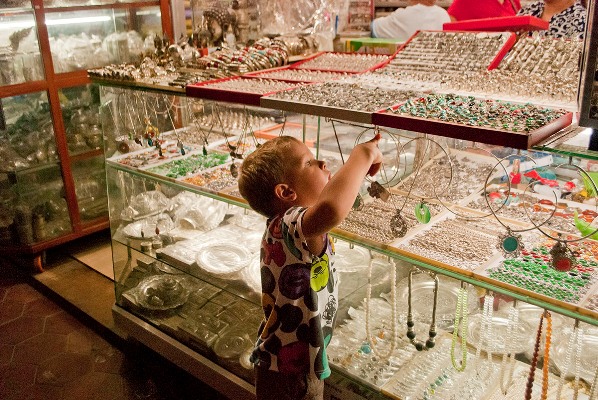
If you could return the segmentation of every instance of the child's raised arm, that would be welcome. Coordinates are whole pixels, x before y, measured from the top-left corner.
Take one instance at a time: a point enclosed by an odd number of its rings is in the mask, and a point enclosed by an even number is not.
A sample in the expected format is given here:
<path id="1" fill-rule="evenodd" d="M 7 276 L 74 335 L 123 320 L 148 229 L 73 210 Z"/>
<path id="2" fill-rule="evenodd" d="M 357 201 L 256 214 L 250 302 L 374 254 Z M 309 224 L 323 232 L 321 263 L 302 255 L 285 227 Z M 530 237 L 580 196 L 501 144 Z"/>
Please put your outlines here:
<path id="1" fill-rule="evenodd" d="M 309 207 L 303 218 L 302 225 L 303 234 L 309 239 L 320 236 L 337 226 L 346 218 L 353 205 L 366 174 L 372 176 L 378 172 L 382 159 L 382 154 L 378 147 L 378 143 L 380 139 L 380 133 L 371 140 L 356 146 L 352 151 L 348 160 L 330 180 L 323 190 L 315 205 Z"/>

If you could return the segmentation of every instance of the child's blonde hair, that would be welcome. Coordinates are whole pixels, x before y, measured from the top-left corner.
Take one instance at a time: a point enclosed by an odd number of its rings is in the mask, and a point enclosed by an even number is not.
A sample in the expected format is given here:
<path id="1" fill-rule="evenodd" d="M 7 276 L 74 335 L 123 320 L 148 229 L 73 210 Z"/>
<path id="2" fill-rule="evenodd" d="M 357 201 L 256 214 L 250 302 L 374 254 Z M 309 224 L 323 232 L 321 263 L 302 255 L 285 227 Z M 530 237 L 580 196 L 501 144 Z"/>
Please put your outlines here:
<path id="1" fill-rule="evenodd" d="M 238 182 L 239 190 L 241 194 L 249 204 L 252 209 L 268 218 L 274 216 L 278 208 L 276 204 L 277 199 L 274 192 L 276 185 L 284 182 L 290 161 L 289 154 L 289 149 L 292 142 L 301 142 L 295 138 L 290 136 L 282 136 L 273 139 L 263 144 L 255 151 L 246 157 L 241 167 Z"/>

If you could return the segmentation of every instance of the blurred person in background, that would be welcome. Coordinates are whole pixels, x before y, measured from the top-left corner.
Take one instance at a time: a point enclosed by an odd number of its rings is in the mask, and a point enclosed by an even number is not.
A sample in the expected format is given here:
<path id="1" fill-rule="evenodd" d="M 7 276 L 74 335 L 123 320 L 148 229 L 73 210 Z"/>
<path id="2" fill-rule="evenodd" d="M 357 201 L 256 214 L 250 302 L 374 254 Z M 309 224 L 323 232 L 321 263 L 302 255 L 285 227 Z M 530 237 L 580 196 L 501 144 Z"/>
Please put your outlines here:
<path id="1" fill-rule="evenodd" d="M 414 34 L 417 30 L 443 30 L 443 23 L 450 22 L 450 18 L 446 10 L 436 5 L 436 0 L 409 0 L 409 6 L 403 8 L 399 8 L 392 13 L 386 16 L 374 19 L 371 25 L 371 36 L 378 38 L 391 38 L 405 41 Z"/>
<path id="2" fill-rule="evenodd" d="M 583 39 L 585 34 L 586 20 L 586 14 L 585 1 L 579 0 L 538 0 L 524 7 L 519 11 L 518 15 L 532 15 L 550 23 L 548 30 L 538 32 L 542 36 L 557 38 L 574 38 Z"/>

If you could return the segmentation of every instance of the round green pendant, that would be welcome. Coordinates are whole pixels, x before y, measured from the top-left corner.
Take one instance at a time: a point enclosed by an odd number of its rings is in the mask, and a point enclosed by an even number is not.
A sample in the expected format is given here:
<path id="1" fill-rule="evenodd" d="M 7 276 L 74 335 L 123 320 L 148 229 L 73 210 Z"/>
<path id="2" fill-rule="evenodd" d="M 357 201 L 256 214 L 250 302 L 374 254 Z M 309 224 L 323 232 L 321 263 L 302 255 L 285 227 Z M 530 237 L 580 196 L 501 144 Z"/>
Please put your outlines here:
<path id="1" fill-rule="evenodd" d="M 518 250 L 519 246 L 519 241 L 517 237 L 513 236 L 508 236 L 502 240 L 502 247 L 505 252 L 510 253 L 514 253 Z"/>
<path id="2" fill-rule="evenodd" d="M 419 202 L 415 207 L 415 216 L 419 223 L 426 224 L 431 220 L 431 213 L 429 208 L 426 203 L 422 202 Z"/>

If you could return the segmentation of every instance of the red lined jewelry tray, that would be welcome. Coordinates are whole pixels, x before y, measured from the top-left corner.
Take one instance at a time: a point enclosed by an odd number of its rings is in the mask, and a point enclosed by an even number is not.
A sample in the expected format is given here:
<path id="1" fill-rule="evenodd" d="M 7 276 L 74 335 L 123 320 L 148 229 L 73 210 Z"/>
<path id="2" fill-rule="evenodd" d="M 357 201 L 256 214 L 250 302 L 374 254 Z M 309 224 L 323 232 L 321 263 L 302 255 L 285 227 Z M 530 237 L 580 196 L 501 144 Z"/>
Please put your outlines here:
<path id="1" fill-rule="evenodd" d="M 510 31 L 517 32 L 522 31 L 545 30 L 549 28 L 549 24 L 548 22 L 536 17 L 527 15 L 522 15 L 520 16 L 498 17 L 493 18 L 477 19 L 445 23 L 443 26 L 443 30 L 448 31 Z"/>
<path id="2" fill-rule="evenodd" d="M 286 66 L 278 67 L 264 70 L 256 71 L 244 74 L 243 77 L 250 78 L 255 78 L 270 79 L 283 80 L 289 82 L 298 82 L 312 83 L 321 82 L 339 79 L 342 79 L 343 77 L 355 75 L 357 73 L 349 72 L 339 71 L 313 70 L 293 68 L 290 64 Z M 285 77 L 277 77 L 275 73 L 284 73 L 285 71 L 292 72 L 299 74 L 303 73 L 307 79 L 297 79 Z M 333 75 L 328 79 L 319 79 L 317 76 L 318 73 Z M 314 75 L 314 78 L 309 78 L 309 75 Z"/>
<path id="3" fill-rule="evenodd" d="M 260 98 L 265 95 L 272 94 L 282 90 L 293 88 L 299 84 L 298 82 L 290 82 L 281 80 L 267 79 L 263 79 L 275 84 L 280 83 L 280 87 L 273 87 L 271 91 L 265 92 L 257 90 L 259 81 L 254 78 L 246 78 L 242 76 L 214 80 L 188 85 L 186 88 L 186 96 L 218 101 L 229 102 L 240 104 L 256 106 L 260 106 Z M 236 81 L 240 87 L 237 91 L 234 87 Z M 223 88 L 222 85 L 230 84 L 230 88 Z M 241 87 L 247 87 L 247 90 L 241 90 Z"/>
<path id="4" fill-rule="evenodd" d="M 504 57 L 517 41 L 517 35 L 512 32 L 500 32 L 509 36 L 497 52 L 495 56 L 489 64 L 487 68 L 489 70 L 496 69 Z M 392 63 L 392 60 L 400 56 L 403 51 L 409 48 L 411 42 L 415 40 L 417 36 L 425 32 L 430 32 L 439 34 L 472 34 L 477 33 L 482 34 L 485 32 L 473 32 L 464 30 L 446 31 L 434 31 L 431 30 L 427 31 L 417 31 L 403 44 L 391 58 L 387 63 Z M 459 58 L 461 63 L 468 60 L 461 60 L 462 56 L 455 53 L 454 57 Z M 490 35 L 496 35 L 498 32 L 486 31 Z"/>
<path id="5" fill-rule="evenodd" d="M 572 123 L 573 113 L 569 112 L 554 120 L 548 124 L 529 132 L 520 132 L 501 130 L 489 127 L 473 126 L 437 120 L 395 114 L 390 111 L 383 111 L 372 114 L 372 124 L 388 127 L 414 131 L 433 135 L 502 146 L 526 150 Z M 397 109 L 401 106 L 394 106 L 393 110 Z"/>
<path id="6" fill-rule="evenodd" d="M 290 68 L 297 69 L 304 69 L 334 72 L 362 73 L 374 70 L 381 67 L 390 61 L 391 57 L 383 55 L 371 55 L 360 53 L 348 53 L 326 52 L 320 52 L 309 58 L 291 65 Z M 377 58 L 381 61 L 371 65 L 369 67 L 358 70 L 348 70 L 341 67 L 325 68 L 312 64 L 320 59 L 328 57 L 334 57 L 334 56 L 350 58 L 351 57 L 355 57 L 355 59 L 362 58 Z"/>

